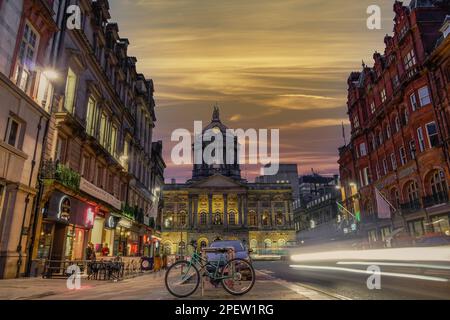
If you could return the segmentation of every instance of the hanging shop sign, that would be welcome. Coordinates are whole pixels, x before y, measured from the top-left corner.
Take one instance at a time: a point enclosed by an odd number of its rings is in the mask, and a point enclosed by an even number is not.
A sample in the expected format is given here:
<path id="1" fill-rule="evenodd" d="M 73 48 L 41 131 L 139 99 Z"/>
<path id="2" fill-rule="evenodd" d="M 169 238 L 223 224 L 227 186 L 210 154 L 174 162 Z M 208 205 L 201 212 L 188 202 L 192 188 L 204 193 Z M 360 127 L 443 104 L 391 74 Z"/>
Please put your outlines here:
<path id="1" fill-rule="evenodd" d="M 111 215 L 105 220 L 105 228 L 110 229 L 115 229 L 117 226 L 120 219 L 120 218 L 115 217 Z"/>
<path id="2" fill-rule="evenodd" d="M 57 217 L 59 220 L 63 220 L 64 221 L 69 222 L 71 214 L 71 201 L 69 197 L 65 195 L 61 197 L 59 204 L 58 212 Z"/>
<path id="3" fill-rule="evenodd" d="M 95 209 L 88 204 L 82 201 L 58 191 L 55 191 L 50 198 L 46 210 L 46 218 L 52 220 L 62 223 L 68 223 L 89 228 L 93 228 L 93 222 L 95 219 Z"/>
<path id="4" fill-rule="evenodd" d="M 99 188 L 85 179 L 81 177 L 80 186 L 80 190 L 106 203 L 107 203 L 116 209 L 120 210 L 122 206 L 122 202 L 111 194 L 100 188 Z"/>

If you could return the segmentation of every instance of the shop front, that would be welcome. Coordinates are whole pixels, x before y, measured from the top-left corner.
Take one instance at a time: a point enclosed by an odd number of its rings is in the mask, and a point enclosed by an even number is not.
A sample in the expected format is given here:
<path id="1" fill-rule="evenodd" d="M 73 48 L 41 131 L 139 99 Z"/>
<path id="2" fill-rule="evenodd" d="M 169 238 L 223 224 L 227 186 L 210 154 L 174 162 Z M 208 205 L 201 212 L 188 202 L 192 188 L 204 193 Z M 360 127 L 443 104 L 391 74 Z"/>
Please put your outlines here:
<path id="1" fill-rule="evenodd" d="M 133 221 L 126 218 L 122 217 L 119 221 L 115 229 L 114 234 L 114 241 L 113 252 L 114 256 L 134 257 L 139 256 L 139 248 L 140 232 L 140 228 L 134 225 Z"/>
<path id="2" fill-rule="evenodd" d="M 93 244 L 95 252 L 97 257 L 107 257 L 113 256 L 113 248 L 115 237 L 115 230 L 120 219 L 112 213 L 105 212 L 103 211 L 99 211 L 95 218 L 94 225 L 91 234 L 90 242 Z"/>
<path id="3" fill-rule="evenodd" d="M 96 216 L 94 207 L 82 201 L 58 191 L 54 191 L 44 209 L 44 217 L 40 232 L 37 259 L 64 260 L 84 260 L 84 254 L 89 238 L 90 232 L 94 226 Z"/>

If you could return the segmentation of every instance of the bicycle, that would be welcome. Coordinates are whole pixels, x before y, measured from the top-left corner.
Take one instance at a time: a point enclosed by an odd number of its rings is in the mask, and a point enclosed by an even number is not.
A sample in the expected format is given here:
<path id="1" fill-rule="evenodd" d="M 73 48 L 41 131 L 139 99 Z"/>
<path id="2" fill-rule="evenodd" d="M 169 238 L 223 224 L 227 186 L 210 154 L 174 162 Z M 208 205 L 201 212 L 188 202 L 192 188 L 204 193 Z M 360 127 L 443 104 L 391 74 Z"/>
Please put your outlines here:
<path id="1" fill-rule="evenodd" d="M 227 261 L 223 256 L 230 249 L 218 249 L 217 252 L 222 254 L 219 261 L 216 263 L 210 262 L 194 250 L 190 260 L 182 260 L 175 263 L 167 270 L 165 277 L 165 284 L 168 291 L 174 296 L 178 298 L 185 298 L 195 293 L 199 286 L 201 278 L 199 273 L 202 272 L 203 276 L 207 276 L 213 284 L 217 285 L 221 283 L 224 289 L 233 296 L 242 296 L 249 292 L 253 287 L 255 283 L 255 272 L 253 267 L 248 261 L 238 258 Z"/>

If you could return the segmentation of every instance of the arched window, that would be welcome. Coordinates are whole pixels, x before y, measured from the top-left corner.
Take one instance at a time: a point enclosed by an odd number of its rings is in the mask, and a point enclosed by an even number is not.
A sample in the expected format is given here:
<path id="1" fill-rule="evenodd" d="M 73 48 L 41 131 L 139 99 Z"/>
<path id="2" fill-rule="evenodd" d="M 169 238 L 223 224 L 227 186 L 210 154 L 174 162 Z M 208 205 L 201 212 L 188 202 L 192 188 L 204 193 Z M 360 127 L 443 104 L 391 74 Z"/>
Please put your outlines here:
<path id="1" fill-rule="evenodd" d="M 167 255 L 171 255 L 172 253 L 172 244 L 170 242 L 166 242 L 163 247 L 164 253 Z"/>
<path id="2" fill-rule="evenodd" d="M 415 202 L 419 199 L 419 195 L 418 186 L 416 181 L 411 181 L 411 182 L 407 184 L 406 191 L 406 197 L 410 203 Z"/>
<path id="3" fill-rule="evenodd" d="M 264 242 L 264 245 L 266 249 L 271 248 L 272 246 L 272 240 L 268 239 L 267 238 Z"/>
<path id="4" fill-rule="evenodd" d="M 216 214 L 215 212 L 214 219 L 214 225 L 221 225 L 222 223 L 222 218 L 221 213 L 217 212 Z"/>
<path id="5" fill-rule="evenodd" d="M 430 182 L 431 190 L 431 195 L 433 199 L 433 204 L 439 204 L 444 203 L 448 201 L 448 190 L 447 185 L 445 179 L 445 173 L 441 170 L 436 170 L 432 173 Z"/>
<path id="6" fill-rule="evenodd" d="M 236 213 L 234 212 L 230 212 L 229 215 L 229 225 L 236 225 Z"/>
<path id="7" fill-rule="evenodd" d="M 278 212 L 276 217 L 277 225 L 280 226 L 284 225 L 284 217 L 282 212 Z"/>
<path id="8" fill-rule="evenodd" d="M 207 223 L 207 214 L 205 212 L 201 212 L 203 213 L 200 213 L 200 225 L 206 225 Z"/>
<path id="9" fill-rule="evenodd" d="M 255 212 L 251 211 L 249 214 L 249 225 L 252 226 L 256 226 L 258 225 L 257 216 Z"/>
<path id="10" fill-rule="evenodd" d="M 258 241 L 256 239 L 252 239 L 251 241 L 250 239 L 250 248 L 252 249 L 256 249 L 258 246 Z"/>
<path id="11" fill-rule="evenodd" d="M 179 226 L 184 227 L 186 226 L 187 222 L 187 214 L 184 212 L 180 212 L 179 215 L 178 220 Z"/>
<path id="12" fill-rule="evenodd" d="M 397 116 L 399 115 L 395 116 L 395 128 L 396 132 L 399 132 L 401 129 L 401 124 L 399 116 Z"/>
<path id="13" fill-rule="evenodd" d="M 173 215 L 171 214 L 166 214 L 165 217 L 164 222 L 164 226 L 167 228 L 171 228 L 173 225 Z"/>
<path id="14" fill-rule="evenodd" d="M 270 222 L 270 217 L 268 213 L 267 212 L 263 214 L 262 222 L 263 226 L 269 226 Z"/>
<path id="15" fill-rule="evenodd" d="M 286 240 L 282 239 L 279 239 L 278 242 L 278 247 L 281 248 L 285 247 L 286 245 Z"/>

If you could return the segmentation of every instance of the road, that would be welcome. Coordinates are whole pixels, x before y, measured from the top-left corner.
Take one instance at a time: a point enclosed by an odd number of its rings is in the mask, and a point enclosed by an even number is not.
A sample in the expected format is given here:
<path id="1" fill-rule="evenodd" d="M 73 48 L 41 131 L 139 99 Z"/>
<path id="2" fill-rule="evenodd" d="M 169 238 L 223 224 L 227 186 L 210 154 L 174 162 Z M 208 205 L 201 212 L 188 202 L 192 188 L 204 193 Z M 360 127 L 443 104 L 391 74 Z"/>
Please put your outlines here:
<path id="1" fill-rule="evenodd" d="M 321 291 L 342 299 L 365 300 L 397 300 L 438 299 L 450 300 L 450 263 L 423 263 L 419 266 L 417 262 L 396 262 L 393 267 L 391 261 L 377 261 L 378 265 L 381 271 L 381 290 L 368 290 L 367 281 L 370 275 L 366 273 L 369 264 L 361 261 L 347 262 L 335 260 L 336 261 L 312 261 L 297 263 L 292 261 L 260 262 L 255 262 L 255 267 L 264 273 L 292 284 L 297 284 Z"/>

